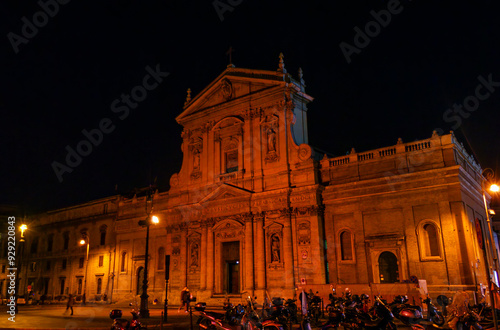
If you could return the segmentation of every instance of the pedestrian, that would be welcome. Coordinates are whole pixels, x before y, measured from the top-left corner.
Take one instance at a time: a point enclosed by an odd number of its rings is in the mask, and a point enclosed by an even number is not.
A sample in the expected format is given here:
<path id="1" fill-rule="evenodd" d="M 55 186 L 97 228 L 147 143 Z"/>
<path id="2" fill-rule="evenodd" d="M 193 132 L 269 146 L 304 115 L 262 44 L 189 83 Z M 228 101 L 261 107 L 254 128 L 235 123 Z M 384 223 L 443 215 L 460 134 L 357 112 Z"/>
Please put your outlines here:
<path id="1" fill-rule="evenodd" d="M 185 287 L 184 288 L 181 292 L 181 304 L 178 310 L 178 314 L 185 305 L 185 313 L 187 313 L 189 308 L 190 296 L 189 288 Z"/>
<path id="2" fill-rule="evenodd" d="M 68 309 L 71 309 L 71 314 L 69 315 L 73 315 L 73 308 L 74 302 L 74 298 L 72 294 L 70 294 L 68 298 L 67 307 L 64 313 L 65 314 L 67 313 Z"/>
<path id="3" fill-rule="evenodd" d="M 34 304 L 39 304 L 40 298 L 40 293 L 41 292 L 37 291 L 34 296 Z"/>

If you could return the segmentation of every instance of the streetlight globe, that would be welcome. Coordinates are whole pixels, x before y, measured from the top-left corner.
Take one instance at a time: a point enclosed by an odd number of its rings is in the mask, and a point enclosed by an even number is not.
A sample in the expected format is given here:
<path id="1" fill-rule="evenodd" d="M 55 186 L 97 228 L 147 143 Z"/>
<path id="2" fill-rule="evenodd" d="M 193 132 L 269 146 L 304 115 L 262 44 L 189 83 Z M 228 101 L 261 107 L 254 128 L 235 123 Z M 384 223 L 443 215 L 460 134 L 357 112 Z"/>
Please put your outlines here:
<path id="1" fill-rule="evenodd" d="M 79 242 L 80 245 L 85 245 L 86 243 L 87 242 L 83 239 L 82 238 Z"/>
<path id="2" fill-rule="evenodd" d="M 493 192 L 498 192 L 500 191 L 500 187 L 496 184 L 493 184 L 491 185 L 489 190 Z"/>
<path id="3" fill-rule="evenodd" d="M 157 224 L 159 223 L 159 218 L 156 216 L 152 216 L 151 220 L 152 218 L 152 223 Z"/>
<path id="4" fill-rule="evenodd" d="M 23 224 L 20 226 L 20 229 L 23 233 L 26 229 L 27 231 L 27 225 Z"/>

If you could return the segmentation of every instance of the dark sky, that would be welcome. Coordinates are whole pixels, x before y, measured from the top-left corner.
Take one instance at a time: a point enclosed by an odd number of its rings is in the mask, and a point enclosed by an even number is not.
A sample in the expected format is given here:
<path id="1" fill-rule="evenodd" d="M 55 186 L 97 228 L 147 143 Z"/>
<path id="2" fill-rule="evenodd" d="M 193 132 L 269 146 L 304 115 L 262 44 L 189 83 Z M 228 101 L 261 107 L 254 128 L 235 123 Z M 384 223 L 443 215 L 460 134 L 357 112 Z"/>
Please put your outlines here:
<path id="1" fill-rule="evenodd" d="M 483 165 L 499 171 L 500 120 L 500 22 L 494 1 L 269 1 L 247 0 L 189 1 L 70 1 L 55 8 L 55 0 L 42 0 L 53 13 L 45 15 L 37 1 L 1 1 L 0 7 L 0 204 L 16 204 L 26 213 L 61 207 L 114 194 L 116 184 L 120 193 L 148 185 L 156 178 L 160 189 L 167 189 L 170 176 L 179 170 L 182 157 L 180 149 L 181 128 L 173 119 L 181 112 L 188 86 L 196 94 L 220 74 L 228 63 L 227 48 L 234 47 L 233 62 L 238 67 L 277 70 L 279 52 L 284 52 L 286 69 L 295 76 L 299 67 L 303 69 L 308 93 L 316 99 L 309 107 L 310 145 L 341 156 L 354 147 L 359 151 L 392 145 L 401 137 L 406 142 L 430 137 L 435 128 L 447 133 L 452 129 Z M 115 125 L 114 131 L 104 135 L 101 143 L 59 182 L 51 164 L 55 161 L 65 164 L 66 146 L 74 148 L 85 138 L 81 130 L 94 130 L 105 117 Z M 142 83 L 148 66 L 170 74 L 122 121 L 112 110 L 113 101 Z M 355 46 L 356 27 L 364 31 L 368 26 L 371 36 L 346 60 L 340 46 L 342 42 Z M 480 87 L 481 100 L 474 104 L 479 75 L 493 81 L 491 91 Z M 470 110 L 451 110 L 454 104 L 462 105 L 466 99 Z M 374 13 L 385 21 L 384 27 L 375 22 Z M 38 21 L 37 32 L 28 27 Z"/>

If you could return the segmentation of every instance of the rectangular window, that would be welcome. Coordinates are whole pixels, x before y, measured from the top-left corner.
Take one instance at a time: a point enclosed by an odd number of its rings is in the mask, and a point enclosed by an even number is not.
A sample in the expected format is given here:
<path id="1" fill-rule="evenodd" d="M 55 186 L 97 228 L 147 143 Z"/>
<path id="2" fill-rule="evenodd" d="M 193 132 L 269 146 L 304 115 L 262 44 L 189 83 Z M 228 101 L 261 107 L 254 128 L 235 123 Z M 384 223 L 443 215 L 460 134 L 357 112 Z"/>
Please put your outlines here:
<path id="1" fill-rule="evenodd" d="M 62 269 L 65 270 L 67 266 L 67 259 L 63 259 L 62 262 Z"/>
<path id="2" fill-rule="evenodd" d="M 5 273 L 6 267 L 6 265 L 2 265 L 2 273 Z"/>
<path id="3" fill-rule="evenodd" d="M 63 236 L 64 236 L 64 250 L 68 250 L 69 244 L 69 233 L 67 232 L 65 232 Z"/>
<path id="4" fill-rule="evenodd" d="M 106 231 L 102 231 L 100 234 L 100 245 L 105 245 L 106 235 Z"/>
<path id="5" fill-rule="evenodd" d="M 99 267 L 103 267 L 104 261 L 104 256 L 99 256 L 99 265 L 98 263 Z"/>
<path id="6" fill-rule="evenodd" d="M 79 259 L 79 268 L 83 268 L 84 266 L 84 258 L 83 257 Z"/>
<path id="7" fill-rule="evenodd" d="M 236 150 L 233 150 L 226 152 L 225 156 L 226 168 L 226 173 L 229 173 L 234 172 L 238 170 L 238 151 Z"/>
<path id="8" fill-rule="evenodd" d="M 51 266 L 51 262 L 50 261 L 46 261 L 46 270 L 49 271 Z"/>

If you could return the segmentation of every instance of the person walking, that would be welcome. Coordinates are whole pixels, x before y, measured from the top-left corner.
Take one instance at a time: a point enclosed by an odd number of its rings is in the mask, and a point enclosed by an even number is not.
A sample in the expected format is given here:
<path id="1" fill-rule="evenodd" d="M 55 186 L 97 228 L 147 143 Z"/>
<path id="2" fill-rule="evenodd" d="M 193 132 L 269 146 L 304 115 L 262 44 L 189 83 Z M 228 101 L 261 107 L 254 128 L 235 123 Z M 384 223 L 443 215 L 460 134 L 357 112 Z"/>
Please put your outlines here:
<path id="1" fill-rule="evenodd" d="M 70 294 L 68 298 L 67 307 L 64 313 L 65 315 L 68 311 L 68 309 L 71 309 L 71 314 L 69 315 L 73 315 L 73 308 L 74 302 L 74 298 L 72 294 Z"/>
<path id="2" fill-rule="evenodd" d="M 187 313 L 189 308 L 190 296 L 189 288 L 185 287 L 184 288 L 181 292 L 181 304 L 178 310 L 178 314 L 185 305 L 185 313 Z"/>

